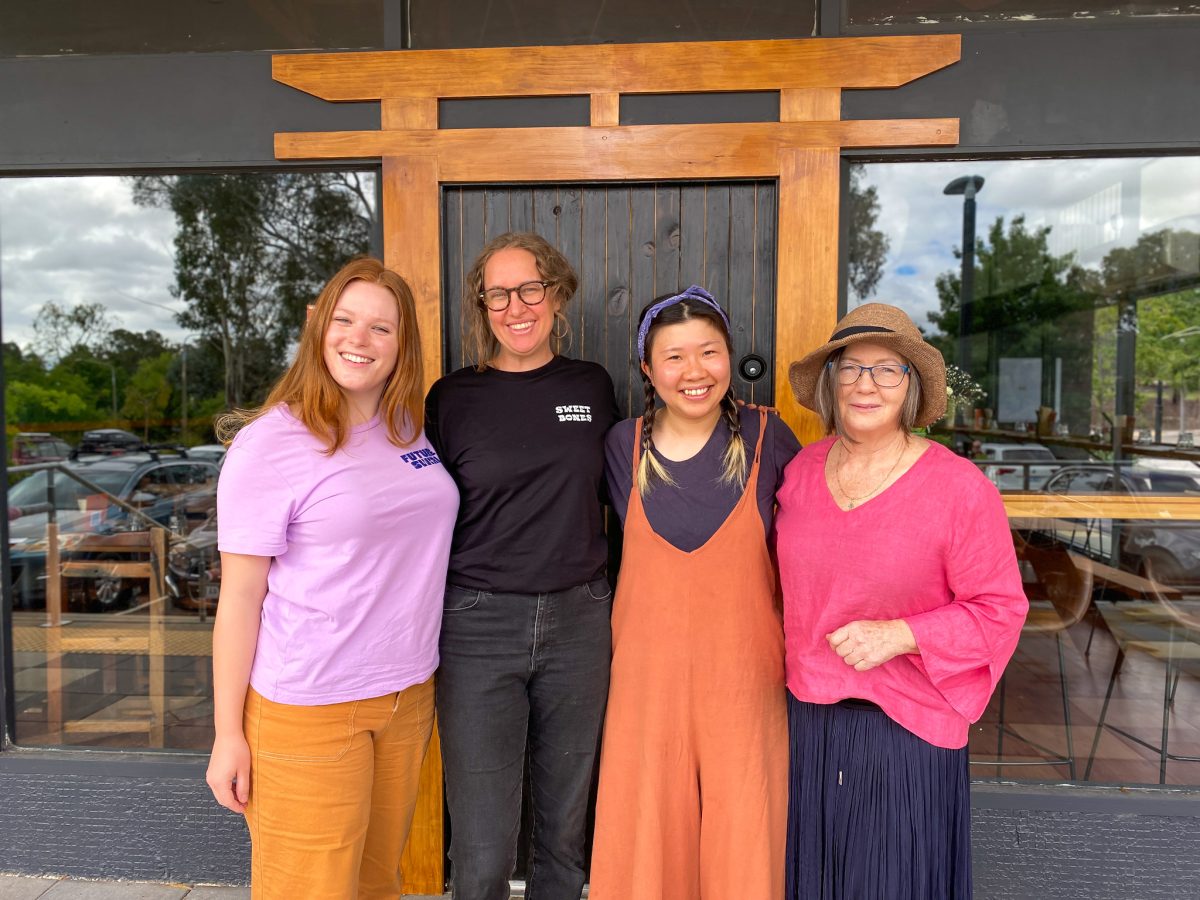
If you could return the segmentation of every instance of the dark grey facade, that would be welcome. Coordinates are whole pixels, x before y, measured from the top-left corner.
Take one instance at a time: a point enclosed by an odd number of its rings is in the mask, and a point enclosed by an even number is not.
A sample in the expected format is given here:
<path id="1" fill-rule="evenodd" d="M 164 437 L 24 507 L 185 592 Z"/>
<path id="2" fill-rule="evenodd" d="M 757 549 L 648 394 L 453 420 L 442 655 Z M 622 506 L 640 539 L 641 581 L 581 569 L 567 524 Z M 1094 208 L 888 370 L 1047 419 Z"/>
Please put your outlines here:
<path id="1" fill-rule="evenodd" d="M 951 158 L 1200 154 L 1200 21 L 1183 18 L 1154 21 L 1074 21 L 964 26 L 962 62 L 898 91 L 846 92 L 843 118 L 953 116 L 961 118 L 961 145 L 933 150 L 863 154 L 863 158 Z M 270 52 L 220 53 L 0 58 L 0 176 L 280 167 L 272 152 L 273 132 L 378 128 L 380 115 L 373 104 L 327 104 L 270 81 Z M 236 883 L 248 878 L 248 843 L 242 822 L 213 803 L 203 780 L 204 760 L 192 756 L 36 751 L 11 747 L 11 596 L 6 592 L 0 614 L 0 798 L 0 871 Z M 1200 896 L 1200 791 L 985 784 L 974 791 L 976 895 L 983 898 L 1171 898 Z M 442 111 L 445 124 L 484 125 L 520 118 L 526 123 L 586 121 L 586 108 L 554 99 L 501 108 L 485 101 L 448 104 Z M 777 98 L 764 96 L 709 98 L 693 121 L 770 118 Z M 390 46 L 448 46 L 446 32 L 421 26 L 436 4 L 413 2 L 411 30 L 395 27 L 404 3 L 391 3 Z M 672 32 L 680 38 L 798 37 L 796 19 L 781 15 L 765 33 L 733 33 L 719 26 Z M 543 33 L 507 26 L 495 43 L 556 43 L 580 38 L 563 30 L 561 18 L 545 20 Z M 675 101 L 646 97 L 624 111 L 627 120 L 666 121 L 679 112 Z M 825 0 L 817 34 L 838 35 L 841 3 Z M 647 39 L 634 17 L 625 31 L 608 21 L 627 40 Z M 586 17 L 594 4 L 565 0 L 557 6 Z"/>

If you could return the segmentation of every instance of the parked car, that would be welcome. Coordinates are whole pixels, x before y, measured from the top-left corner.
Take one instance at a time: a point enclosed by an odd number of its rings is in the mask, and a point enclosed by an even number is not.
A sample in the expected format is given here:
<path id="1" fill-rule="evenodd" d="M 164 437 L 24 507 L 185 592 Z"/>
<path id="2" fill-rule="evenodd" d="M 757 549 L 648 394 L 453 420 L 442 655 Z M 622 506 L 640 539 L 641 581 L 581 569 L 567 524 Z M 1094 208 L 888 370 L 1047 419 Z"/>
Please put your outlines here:
<path id="1" fill-rule="evenodd" d="M 72 449 L 68 443 L 46 432 L 22 432 L 15 435 L 13 441 L 13 465 L 17 466 L 31 464 L 60 461 L 68 458 Z"/>
<path id="2" fill-rule="evenodd" d="M 207 520 L 215 508 L 218 467 L 211 462 L 137 453 L 63 463 L 66 467 L 91 482 L 99 491 L 86 487 L 61 470 L 53 472 L 55 518 L 60 532 L 60 550 L 67 552 L 85 536 L 109 535 L 146 529 L 148 523 L 112 502 L 114 498 L 124 501 L 150 519 L 182 536 Z M 38 471 L 9 490 L 9 539 L 14 605 L 18 609 L 42 608 L 45 602 L 47 512 L 25 513 L 25 509 L 47 503 L 48 471 Z M 86 610 L 103 610 L 128 606 L 140 586 L 121 579 L 95 579 L 72 587 L 74 607 Z"/>
<path id="3" fill-rule="evenodd" d="M 215 463 L 219 466 L 223 463 L 227 449 L 225 445 L 221 444 L 205 444 L 186 448 L 187 457 L 191 459 L 200 459 Z"/>
<path id="4" fill-rule="evenodd" d="M 79 445 L 76 449 L 74 457 L 86 454 L 99 454 L 120 455 L 126 453 L 142 451 L 148 448 L 140 437 L 126 430 L 113 428 L 91 430 L 84 432 Z"/>
<path id="5" fill-rule="evenodd" d="M 1118 551 L 1116 559 L 1121 568 L 1187 591 L 1200 590 L 1200 521 L 1154 519 L 1117 521 Z M 1056 494 L 1157 494 L 1200 496 L 1200 468 L 1194 473 L 1137 466 L 1123 467 L 1116 472 L 1112 464 L 1066 466 L 1045 482 L 1044 492 Z M 1097 518 L 1054 521 L 1053 537 L 1086 555 L 1105 563 L 1113 562 L 1113 520 Z"/>
<path id="6" fill-rule="evenodd" d="M 215 507 L 206 521 L 190 532 L 185 539 L 176 543 L 168 556 L 167 589 L 177 607 L 189 610 L 214 610 L 220 593 L 221 561 L 217 546 L 218 537 Z"/>
<path id="7" fill-rule="evenodd" d="M 1049 449 L 1038 443 L 1027 442 L 1023 443 L 982 443 L 980 450 L 988 464 L 976 459 L 986 476 L 1002 491 L 1039 490 L 1058 469 L 1060 463 Z M 1026 481 L 1026 470 L 1028 470 L 1028 481 Z"/>

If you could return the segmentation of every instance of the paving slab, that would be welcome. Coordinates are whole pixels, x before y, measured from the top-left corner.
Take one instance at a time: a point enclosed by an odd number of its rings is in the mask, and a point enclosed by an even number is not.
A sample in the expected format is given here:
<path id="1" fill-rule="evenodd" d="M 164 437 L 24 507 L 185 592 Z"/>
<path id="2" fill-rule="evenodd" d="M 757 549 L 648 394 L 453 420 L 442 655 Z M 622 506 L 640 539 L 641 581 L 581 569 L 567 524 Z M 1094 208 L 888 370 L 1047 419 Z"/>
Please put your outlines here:
<path id="1" fill-rule="evenodd" d="M 58 879 L 54 878 L 0 874 L 0 900 L 35 900 L 44 896 L 47 891 L 57 883 Z"/>
<path id="2" fill-rule="evenodd" d="M 250 900 L 250 887 L 204 886 L 195 886 L 186 896 L 186 900 Z"/>
<path id="3" fill-rule="evenodd" d="M 39 900 L 182 900 L 190 890 L 186 885 L 170 884 L 158 884 L 135 882 L 105 882 L 78 880 L 61 880 L 42 896 Z"/>

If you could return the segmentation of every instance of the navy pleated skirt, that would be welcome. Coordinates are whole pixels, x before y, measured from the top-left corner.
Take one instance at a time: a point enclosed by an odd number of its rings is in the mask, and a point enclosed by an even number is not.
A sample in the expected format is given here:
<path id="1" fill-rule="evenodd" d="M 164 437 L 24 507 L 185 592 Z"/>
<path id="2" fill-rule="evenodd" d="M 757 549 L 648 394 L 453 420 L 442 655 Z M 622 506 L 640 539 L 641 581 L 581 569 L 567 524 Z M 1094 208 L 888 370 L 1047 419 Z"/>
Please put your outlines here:
<path id="1" fill-rule="evenodd" d="M 827 705 L 798 701 L 789 694 L 790 786 L 786 864 L 786 900 L 963 900 L 971 897 L 969 778 L 967 749 L 949 750 L 925 742 L 892 720 L 876 706 L 859 700 Z"/>

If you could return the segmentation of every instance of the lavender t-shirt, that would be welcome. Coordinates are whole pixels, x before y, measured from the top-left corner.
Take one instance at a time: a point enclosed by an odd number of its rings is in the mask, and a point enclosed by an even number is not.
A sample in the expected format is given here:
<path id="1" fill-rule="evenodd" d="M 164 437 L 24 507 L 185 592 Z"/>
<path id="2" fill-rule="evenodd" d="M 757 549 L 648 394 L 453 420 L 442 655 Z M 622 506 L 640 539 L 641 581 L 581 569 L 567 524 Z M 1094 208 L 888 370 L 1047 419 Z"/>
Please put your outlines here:
<path id="1" fill-rule="evenodd" d="M 273 557 L 250 682 L 256 691 L 277 703 L 316 705 L 381 696 L 425 681 L 438 666 L 438 640 L 450 543 L 458 505 L 457 489 L 423 434 L 409 448 L 392 445 L 378 417 L 353 429 L 346 444 L 330 457 L 324 447 L 282 404 L 241 430 L 227 453 L 218 486 L 218 547 L 223 552 Z"/>

